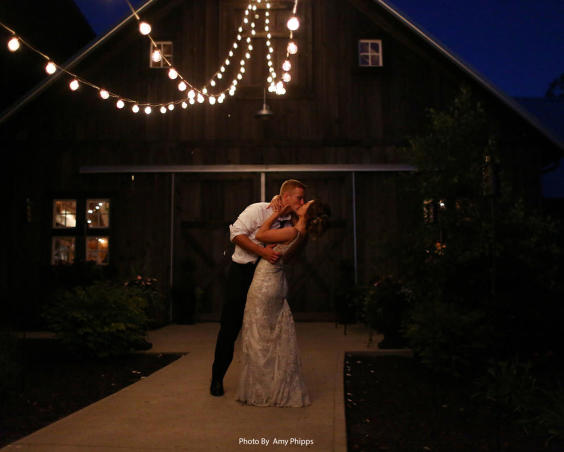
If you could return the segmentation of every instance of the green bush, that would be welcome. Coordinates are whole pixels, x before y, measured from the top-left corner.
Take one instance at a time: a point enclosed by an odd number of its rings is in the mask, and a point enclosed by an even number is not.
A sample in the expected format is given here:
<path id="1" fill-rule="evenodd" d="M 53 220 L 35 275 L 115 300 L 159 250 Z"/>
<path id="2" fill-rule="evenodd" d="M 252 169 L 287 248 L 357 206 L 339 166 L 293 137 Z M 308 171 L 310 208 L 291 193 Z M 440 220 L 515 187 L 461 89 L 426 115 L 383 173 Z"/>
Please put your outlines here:
<path id="1" fill-rule="evenodd" d="M 83 287 L 79 286 L 65 291 L 58 295 L 53 303 L 48 306 L 43 315 L 49 328 L 66 347 L 75 352 L 92 356 L 105 357 L 123 354 L 145 343 L 145 338 L 147 319 L 145 310 L 147 303 L 145 298 L 140 290 L 111 284 L 106 282 L 99 282 Z"/>
<path id="2" fill-rule="evenodd" d="M 410 292 L 398 281 L 390 277 L 386 277 L 371 285 L 355 287 L 349 294 L 350 305 L 354 307 L 359 319 L 373 329 L 384 335 L 384 339 L 379 344 L 379 348 L 397 348 L 405 346 L 402 330 L 407 310 Z"/>
<path id="3" fill-rule="evenodd" d="M 404 333 L 408 343 L 422 363 L 439 373 L 446 373 L 456 376 L 460 376 L 471 370 L 481 357 L 481 353 L 487 348 L 489 333 L 484 325 L 484 313 L 478 310 L 470 310 L 462 308 L 454 303 L 447 303 L 440 301 L 428 301 L 421 303 L 416 303 L 411 310 Z"/>
<path id="4" fill-rule="evenodd" d="M 164 295 L 158 286 L 158 281 L 156 278 L 144 277 L 141 275 L 137 275 L 135 279 L 126 282 L 124 285 L 129 288 L 136 288 L 143 296 L 147 302 L 145 310 L 148 318 L 148 328 L 152 329 L 160 327 L 168 323 L 169 315 L 167 303 Z"/>

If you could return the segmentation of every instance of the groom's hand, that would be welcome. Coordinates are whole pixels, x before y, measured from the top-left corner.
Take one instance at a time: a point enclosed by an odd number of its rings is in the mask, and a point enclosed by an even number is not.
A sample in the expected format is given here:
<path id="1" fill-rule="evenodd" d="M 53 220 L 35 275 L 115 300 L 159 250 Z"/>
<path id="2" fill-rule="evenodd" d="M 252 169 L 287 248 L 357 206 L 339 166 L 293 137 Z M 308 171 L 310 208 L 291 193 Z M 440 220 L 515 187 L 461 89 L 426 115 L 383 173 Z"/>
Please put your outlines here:
<path id="1" fill-rule="evenodd" d="M 276 246 L 276 244 L 270 244 L 263 248 L 263 253 L 262 251 L 261 257 L 267 260 L 272 264 L 275 264 L 279 259 L 281 255 L 277 252 L 273 250 L 274 246 Z"/>
<path id="2" fill-rule="evenodd" d="M 281 199 L 280 195 L 275 195 L 272 199 L 268 207 L 271 208 L 272 208 L 272 210 L 276 212 L 280 212 L 281 211 L 283 206 L 282 201 L 282 197 Z"/>

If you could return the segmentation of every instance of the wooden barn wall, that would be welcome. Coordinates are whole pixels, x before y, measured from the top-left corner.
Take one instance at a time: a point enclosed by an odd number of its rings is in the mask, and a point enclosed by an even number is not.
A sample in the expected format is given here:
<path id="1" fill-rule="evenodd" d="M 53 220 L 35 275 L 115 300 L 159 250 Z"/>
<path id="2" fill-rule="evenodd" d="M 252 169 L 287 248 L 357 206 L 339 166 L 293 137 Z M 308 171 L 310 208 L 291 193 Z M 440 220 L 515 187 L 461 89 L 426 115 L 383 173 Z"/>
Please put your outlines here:
<path id="1" fill-rule="evenodd" d="M 174 195 L 173 280 L 197 298 L 202 318 L 217 318 L 227 257 L 226 227 L 243 207 L 260 198 L 260 175 L 175 175 L 175 191 L 171 193 L 171 174 L 128 175 L 79 175 L 80 166 L 98 165 L 333 164 L 401 163 L 396 149 L 424 127 L 426 108 L 448 105 L 462 83 L 468 83 L 483 100 L 502 132 L 498 139 L 507 159 L 506 169 L 518 186 L 532 198 L 538 195 L 538 177 L 533 170 L 545 164 L 554 147 L 514 113 L 373 2 L 362 0 L 308 0 L 300 2 L 301 28 L 297 35 L 300 50 L 295 77 L 283 99 L 269 93 L 267 102 L 275 114 L 271 120 L 257 120 L 253 114 L 262 106 L 262 77 L 255 67 L 234 97 L 219 105 L 196 105 L 164 115 L 155 110 L 150 116 L 117 110 L 112 101 L 101 101 L 96 92 L 84 86 L 72 94 L 68 88 L 68 77 L 62 76 L 0 127 L 0 148 L 10 159 L 10 172 L 3 181 L 9 197 L 10 221 L 3 226 L 12 239 L 2 260 L 2 284 L 24 295 L 29 312 L 35 312 L 43 284 L 29 272 L 49 275 L 51 203 L 54 196 L 108 196 L 112 198 L 111 267 L 121 279 L 138 272 L 158 278 L 166 288 L 170 277 L 170 197 Z M 282 179 L 293 176 L 304 180 L 310 188 L 309 196 L 318 196 L 332 205 L 334 225 L 326 237 L 307 248 L 305 258 L 290 271 L 290 303 L 295 312 L 333 312 L 345 287 L 350 284 L 353 253 L 351 174 L 267 174 L 267 198 L 277 192 Z M 154 38 L 174 42 L 174 63 L 186 77 L 200 87 L 216 69 L 226 53 L 245 2 L 229 0 L 172 0 L 156 2 L 142 14 L 152 25 Z M 400 174 L 357 174 L 357 201 L 359 282 L 367 282 L 389 270 L 390 262 L 381 261 L 385 240 L 392 240 L 420 214 L 418 202 L 408 200 L 402 195 Z M 175 82 L 169 80 L 164 70 L 148 68 L 149 42 L 140 36 L 134 20 L 101 45 L 72 70 L 123 96 L 154 101 L 179 97 Z M 357 42 L 359 38 L 382 39 L 384 67 L 365 70 L 357 68 Z M 292 3 L 273 0 L 274 10 L 281 11 Z M 256 64 L 265 66 L 258 41 Z M 283 40 L 276 37 L 274 46 L 282 46 Z"/>

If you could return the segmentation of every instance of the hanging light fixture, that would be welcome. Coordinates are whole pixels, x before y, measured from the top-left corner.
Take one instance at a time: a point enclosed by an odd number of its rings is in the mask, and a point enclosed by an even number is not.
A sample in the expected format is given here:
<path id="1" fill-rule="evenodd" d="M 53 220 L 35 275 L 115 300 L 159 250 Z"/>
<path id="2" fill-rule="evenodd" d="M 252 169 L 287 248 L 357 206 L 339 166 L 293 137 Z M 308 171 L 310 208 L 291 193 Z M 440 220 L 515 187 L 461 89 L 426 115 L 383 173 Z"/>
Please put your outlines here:
<path id="1" fill-rule="evenodd" d="M 266 103 L 266 89 L 263 89 L 263 104 L 261 109 L 255 113 L 255 117 L 258 119 L 268 119 L 273 116 L 273 113 L 269 106 Z"/>

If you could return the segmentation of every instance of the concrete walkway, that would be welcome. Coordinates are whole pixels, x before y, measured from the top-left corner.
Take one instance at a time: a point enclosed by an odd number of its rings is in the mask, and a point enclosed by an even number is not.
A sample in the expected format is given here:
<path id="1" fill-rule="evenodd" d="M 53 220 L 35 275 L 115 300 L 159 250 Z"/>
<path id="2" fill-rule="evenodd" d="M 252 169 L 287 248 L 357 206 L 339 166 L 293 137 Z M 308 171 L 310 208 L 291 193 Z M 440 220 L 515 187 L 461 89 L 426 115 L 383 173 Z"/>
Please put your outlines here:
<path id="1" fill-rule="evenodd" d="M 343 390 L 343 364 L 345 351 L 375 350 L 375 346 L 368 347 L 368 332 L 363 326 L 348 326 L 347 336 L 343 334 L 343 326 L 336 327 L 334 323 L 296 323 L 305 379 L 313 404 L 305 408 L 264 408 L 245 406 L 235 400 L 240 367 L 238 341 L 234 360 L 224 380 L 225 396 L 217 398 L 209 395 L 210 372 L 215 340 L 219 327 L 219 323 L 201 323 L 194 325 L 172 325 L 149 333 L 149 341 L 153 343 L 152 352 L 183 352 L 187 354 L 176 361 L 134 384 L 3 448 L 2 451 L 63 452 L 182 450 L 187 451 L 226 451 L 264 449 L 305 450 L 346 451 L 346 433 Z"/>

